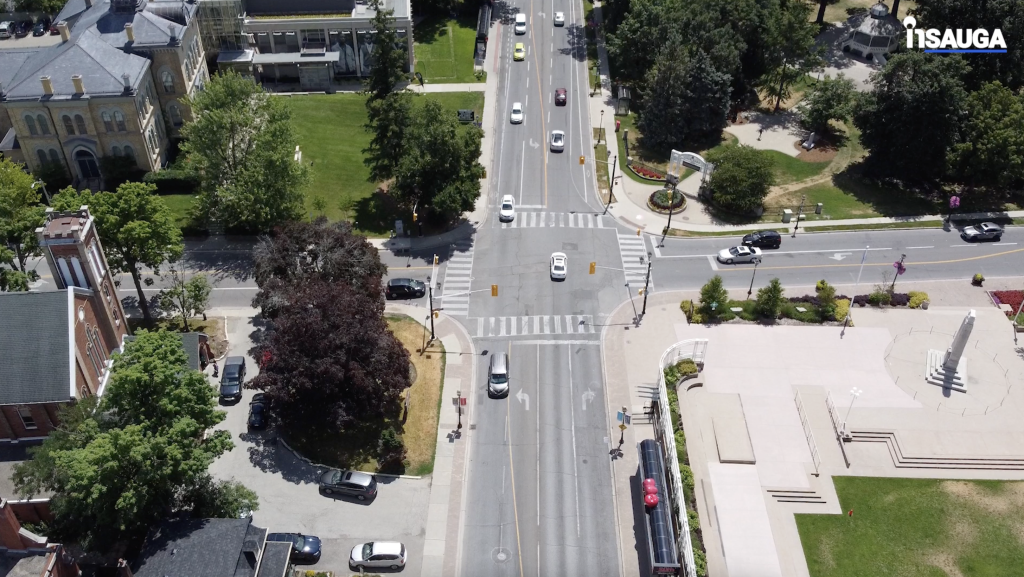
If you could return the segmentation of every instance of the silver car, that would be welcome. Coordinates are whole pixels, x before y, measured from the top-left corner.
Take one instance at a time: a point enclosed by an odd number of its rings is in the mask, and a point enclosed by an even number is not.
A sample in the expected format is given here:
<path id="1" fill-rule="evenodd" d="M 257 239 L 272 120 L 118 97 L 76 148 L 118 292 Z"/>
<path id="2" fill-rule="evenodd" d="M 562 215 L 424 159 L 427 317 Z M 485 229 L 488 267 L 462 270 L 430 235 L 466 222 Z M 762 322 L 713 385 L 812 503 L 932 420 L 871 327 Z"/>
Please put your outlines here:
<path id="1" fill-rule="evenodd" d="M 551 134 L 551 138 L 550 149 L 553 151 L 561 152 L 564 150 L 565 138 L 565 132 L 558 130 L 554 130 Z"/>
<path id="2" fill-rule="evenodd" d="M 720 251 L 717 257 L 719 261 L 728 264 L 749 262 L 754 263 L 760 263 L 762 254 L 760 247 L 737 246 Z"/>
<path id="3" fill-rule="evenodd" d="M 365 568 L 389 568 L 395 571 L 405 566 L 407 558 L 407 551 L 403 544 L 398 542 L 369 542 L 354 547 L 351 552 L 350 559 L 350 566 L 361 571 Z"/>
<path id="4" fill-rule="evenodd" d="M 996 224 L 991 222 L 986 222 L 978 225 L 964 227 L 961 232 L 961 238 L 968 241 L 992 240 L 999 241 L 1003 232 L 1003 228 Z"/>

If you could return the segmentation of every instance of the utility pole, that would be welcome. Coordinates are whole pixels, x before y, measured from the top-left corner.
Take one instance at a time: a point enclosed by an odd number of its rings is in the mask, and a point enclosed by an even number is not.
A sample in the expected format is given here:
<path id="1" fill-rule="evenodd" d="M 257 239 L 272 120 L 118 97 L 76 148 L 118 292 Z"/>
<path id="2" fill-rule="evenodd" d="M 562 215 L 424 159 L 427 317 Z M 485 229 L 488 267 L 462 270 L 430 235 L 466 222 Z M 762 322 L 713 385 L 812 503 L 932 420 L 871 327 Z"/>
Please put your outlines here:
<path id="1" fill-rule="evenodd" d="M 609 178 L 609 189 L 608 200 L 605 207 L 603 214 L 606 215 L 610 207 L 614 185 L 615 179 L 615 173 L 617 162 L 617 154 L 613 158 L 613 164 L 611 172 Z"/>
<path id="2" fill-rule="evenodd" d="M 805 195 L 802 195 L 800 204 L 796 218 L 796 223 L 794 227 L 793 235 L 791 236 L 796 237 L 799 226 L 804 204 L 806 197 Z"/>
<path id="3" fill-rule="evenodd" d="M 641 317 L 645 316 L 650 277 L 651 276 L 652 258 L 652 253 L 647 251 L 647 269 L 644 288 L 644 297 L 641 314 Z M 641 257 L 641 261 L 643 261 L 643 257 Z"/>
<path id="4" fill-rule="evenodd" d="M 428 345 L 435 340 L 434 313 L 435 313 L 433 305 L 432 298 L 433 287 L 431 282 L 431 278 L 429 275 L 427 278 L 429 307 L 430 325 L 431 334 L 430 335 L 430 341 L 428 341 Z"/>
<path id="5" fill-rule="evenodd" d="M 747 300 L 749 300 L 752 294 L 752 288 L 753 286 L 757 268 L 760 262 L 760 258 L 754 261 L 754 267 L 750 284 L 747 295 Z"/>
<path id="6" fill-rule="evenodd" d="M 896 268 L 896 273 L 894 274 L 892 283 L 890 287 L 890 294 L 894 291 L 895 282 L 899 275 L 903 274 L 906 270 L 903 263 L 907 255 L 902 253 L 900 260 L 894 264 L 894 268 Z"/>

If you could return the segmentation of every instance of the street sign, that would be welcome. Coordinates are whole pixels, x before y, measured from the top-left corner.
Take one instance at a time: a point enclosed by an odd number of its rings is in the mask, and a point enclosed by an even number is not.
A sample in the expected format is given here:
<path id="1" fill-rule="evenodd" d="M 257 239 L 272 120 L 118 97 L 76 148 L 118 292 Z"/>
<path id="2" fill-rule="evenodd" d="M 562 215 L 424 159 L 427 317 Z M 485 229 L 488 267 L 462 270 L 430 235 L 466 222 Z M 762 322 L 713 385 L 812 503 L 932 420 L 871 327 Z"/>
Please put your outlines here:
<path id="1" fill-rule="evenodd" d="M 624 431 L 628 428 L 627 425 L 623 424 L 620 424 L 619 426 L 620 430 Z"/>
<path id="2" fill-rule="evenodd" d="M 624 423 L 624 425 L 629 425 L 631 422 L 631 415 L 620 410 L 617 414 L 617 421 L 620 423 Z"/>

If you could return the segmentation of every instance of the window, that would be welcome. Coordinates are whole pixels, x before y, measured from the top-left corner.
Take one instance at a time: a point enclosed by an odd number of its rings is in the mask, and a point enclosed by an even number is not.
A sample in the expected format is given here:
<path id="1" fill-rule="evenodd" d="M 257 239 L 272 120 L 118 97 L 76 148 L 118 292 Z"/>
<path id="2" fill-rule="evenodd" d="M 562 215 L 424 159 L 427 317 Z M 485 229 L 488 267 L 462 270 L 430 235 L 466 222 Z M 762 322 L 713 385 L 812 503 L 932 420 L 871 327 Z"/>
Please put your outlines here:
<path id="1" fill-rule="evenodd" d="M 36 151 L 41 165 L 46 165 L 49 161 L 46 154 L 46 151 L 40 149 Z"/>
<path id="2" fill-rule="evenodd" d="M 121 321 L 120 318 L 118 311 L 115 309 L 113 312 L 113 317 L 115 322 L 115 326 L 119 326 Z"/>
<path id="3" fill-rule="evenodd" d="M 111 300 L 111 296 L 110 291 L 108 285 L 104 283 L 102 286 L 103 292 L 106 299 L 109 303 Z"/>
<path id="4" fill-rule="evenodd" d="M 49 151 L 50 161 L 54 163 L 63 165 L 60 157 L 56 149 L 52 148 Z"/>
<path id="5" fill-rule="evenodd" d="M 93 368 L 94 372 L 97 376 L 101 376 L 102 372 L 99 361 L 97 358 L 97 353 L 93 351 L 94 347 L 92 342 L 87 342 L 86 353 Z M 88 337 L 88 329 L 86 329 L 87 335 Z"/>
<path id="6" fill-rule="evenodd" d="M 129 145 L 125 145 L 123 150 L 126 157 L 131 157 L 129 158 L 135 159 L 135 155 L 133 147 Z"/>
<path id="7" fill-rule="evenodd" d="M 180 111 L 179 107 L 175 103 L 171 103 L 168 108 L 168 112 L 172 125 L 177 128 L 183 126 L 183 120 Z"/>
<path id="8" fill-rule="evenodd" d="M 117 126 L 117 130 L 121 132 L 127 131 L 125 119 L 124 114 L 120 111 L 114 111 L 114 119 Z"/>
<path id="9" fill-rule="evenodd" d="M 82 115 L 76 113 L 75 118 L 75 123 L 79 134 L 87 134 L 87 129 L 85 121 Z"/>
<path id="10" fill-rule="evenodd" d="M 97 241 L 93 240 L 89 246 L 89 254 L 95 265 L 97 276 L 102 282 L 102 278 L 106 273 L 104 266 L 104 261 L 100 252 Z"/>
<path id="11" fill-rule="evenodd" d="M 122 152 L 121 147 L 115 145 L 115 146 L 112 147 L 112 152 L 113 156 L 118 157 L 122 155 Z"/>
<path id="12" fill-rule="evenodd" d="M 163 86 L 165 93 L 169 94 L 173 94 L 175 92 L 173 75 L 169 71 L 165 70 L 161 74 L 161 78 Z"/>
<path id="13" fill-rule="evenodd" d="M 75 135 L 74 128 L 71 117 L 67 115 L 62 115 L 62 121 L 64 125 L 65 132 L 69 135 Z"/>
<path id="14" fill-rule="evenodd" d="M 36 423 L 29 408 L 25 406 L 19 406 L 18 409 L 19 416 L 20 416 L 24 426 L 24 428 L 30 430 L 37 429 Z"/>
<path id="15" fill-rule="evenodd" d="M 92 332 L 93 339 L 96 344 L 98 350 L 102 361 L 106 362 L 109 358 L 109 356 L 102 346 L 102 342 L 100 339 L 100 335 L 97 327 L 93 327 L 93 334 Z"/>
<path id="16" fill-rule="evenodd" d="M 34 118 L 30 115 L 26 115 L 24 118 L 26 124 L 28 128 L 29 132 L 31 136 L 37 136 L 38 132 Z"/>
<path id="17" fill-rule="evenodd" d="M 43 114 L 39 114 L 36 118 L 39 126 L 39 130 L 42 135 L 50 135 L 49 124 Z"/>
<path id="18" fill-rule="evenodd" d="M 102 112 L 101 116 L 106 132 L 113 132 L 114 128 L 111 116 L 108 112 Z"/>

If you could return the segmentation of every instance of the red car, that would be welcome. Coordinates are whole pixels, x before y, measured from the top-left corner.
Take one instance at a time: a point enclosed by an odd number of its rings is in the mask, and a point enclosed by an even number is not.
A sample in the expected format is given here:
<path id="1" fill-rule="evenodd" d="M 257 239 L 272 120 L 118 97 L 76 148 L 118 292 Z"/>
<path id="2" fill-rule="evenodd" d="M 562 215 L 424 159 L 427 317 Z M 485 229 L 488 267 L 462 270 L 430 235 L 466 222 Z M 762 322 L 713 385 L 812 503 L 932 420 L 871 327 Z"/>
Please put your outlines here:
<path id="1" fill-rule="evenodd" d="M 555 90 L 555 104 L 559 106 L 564 106 L 567 102 L 567 92 L 565 88 L 560 88 Z"/>

